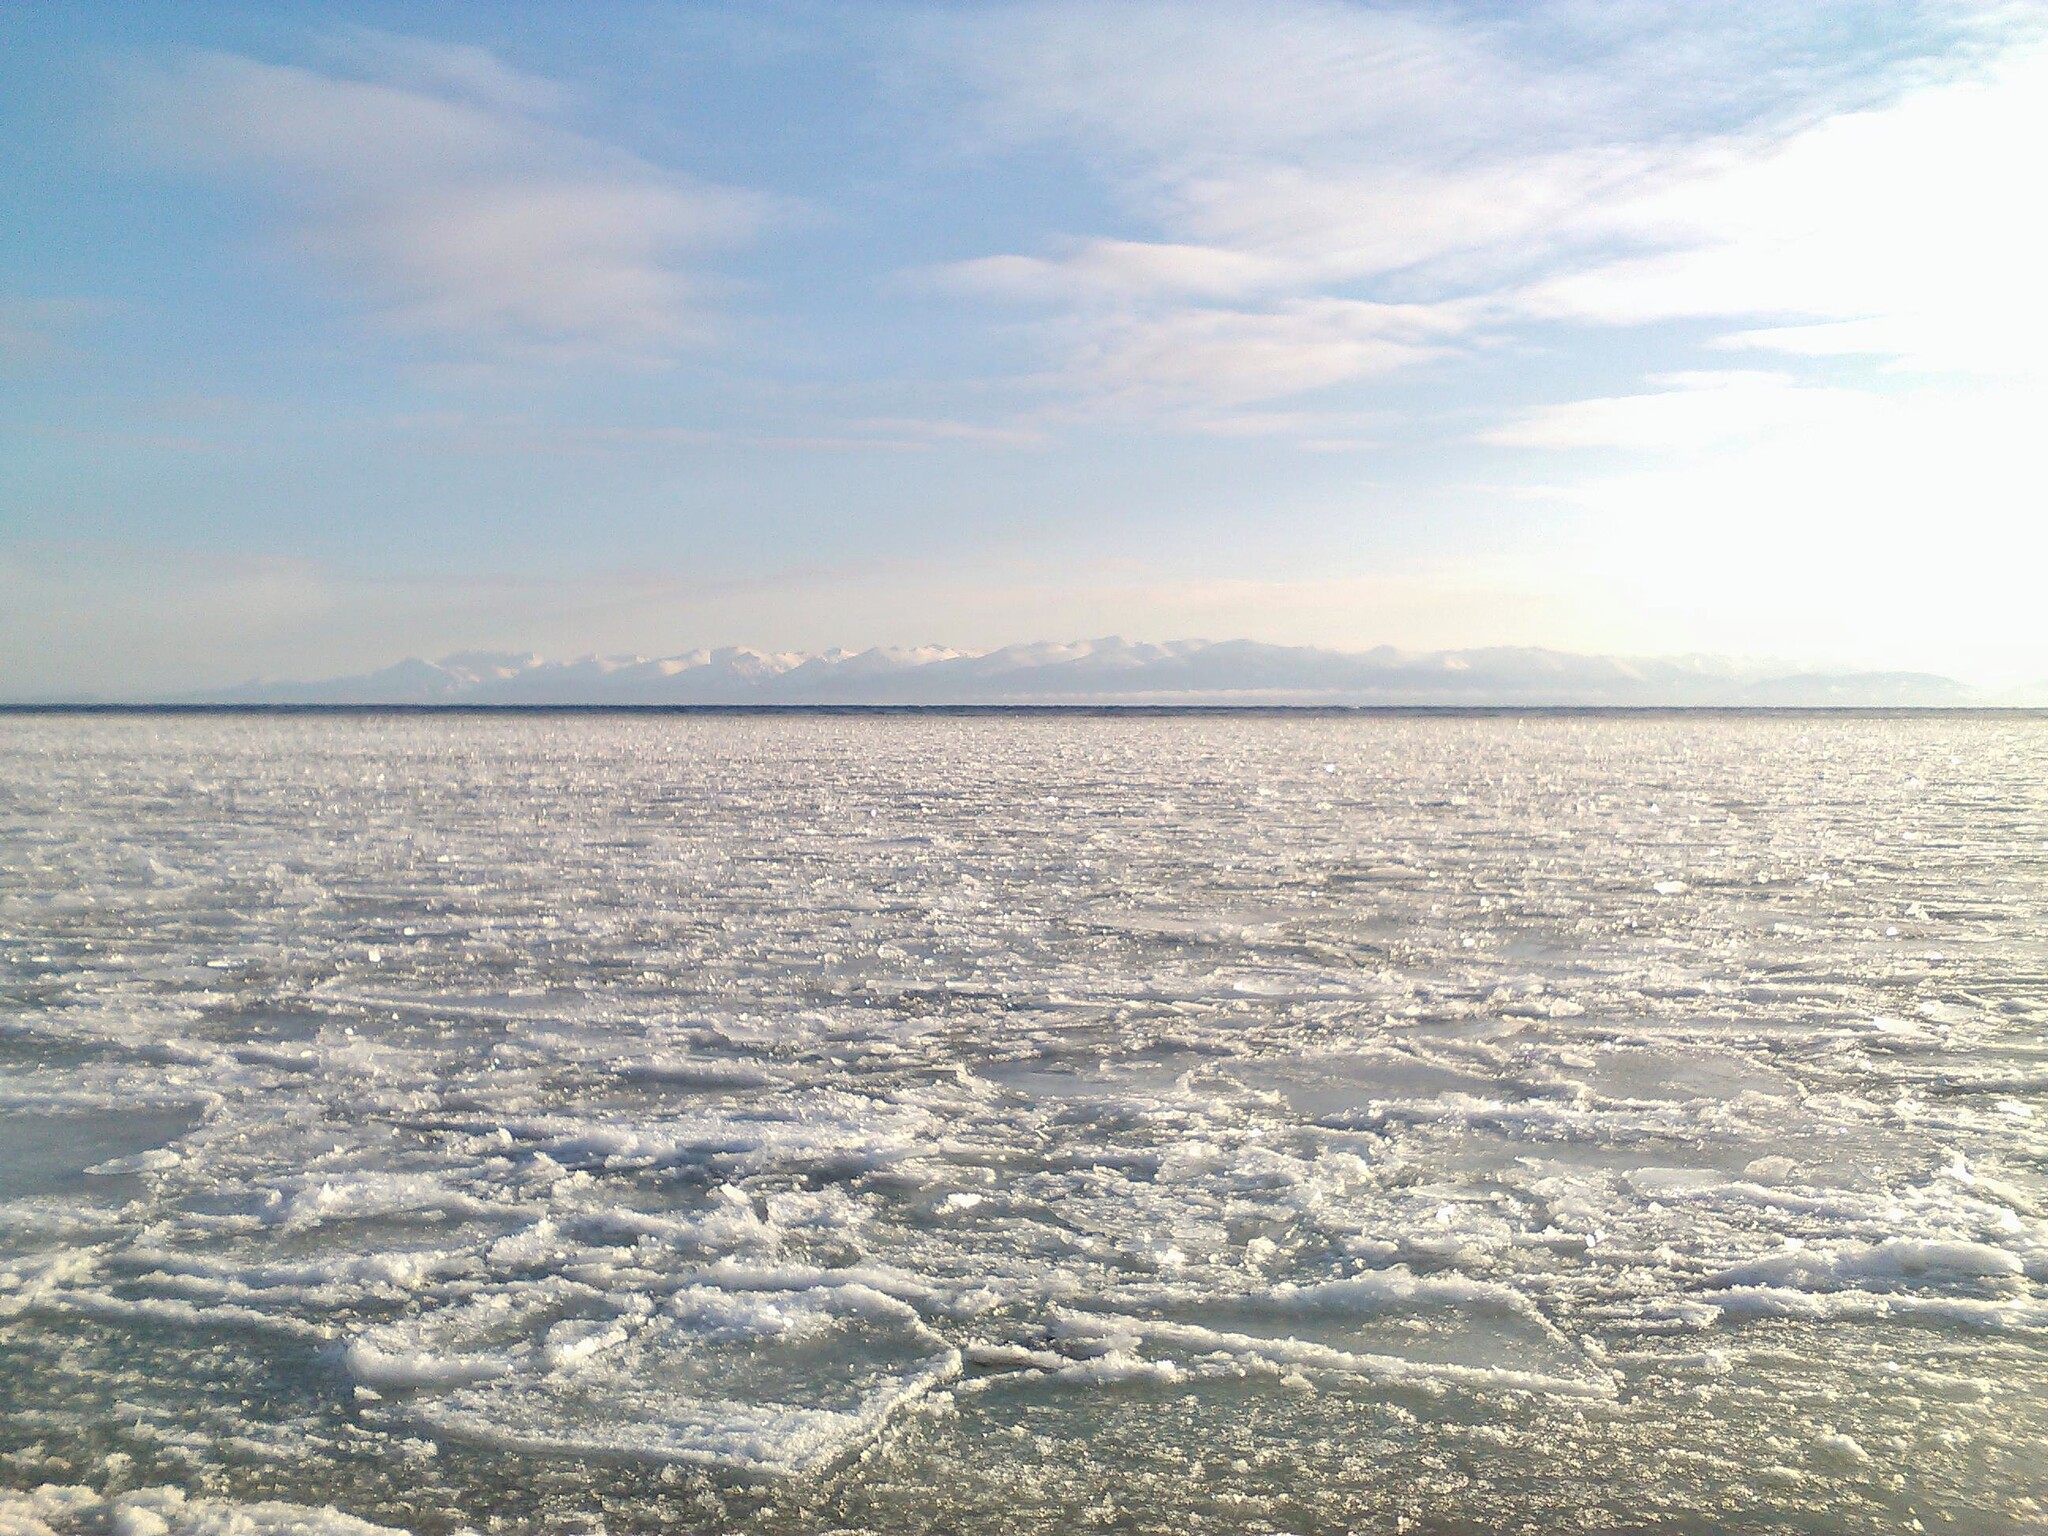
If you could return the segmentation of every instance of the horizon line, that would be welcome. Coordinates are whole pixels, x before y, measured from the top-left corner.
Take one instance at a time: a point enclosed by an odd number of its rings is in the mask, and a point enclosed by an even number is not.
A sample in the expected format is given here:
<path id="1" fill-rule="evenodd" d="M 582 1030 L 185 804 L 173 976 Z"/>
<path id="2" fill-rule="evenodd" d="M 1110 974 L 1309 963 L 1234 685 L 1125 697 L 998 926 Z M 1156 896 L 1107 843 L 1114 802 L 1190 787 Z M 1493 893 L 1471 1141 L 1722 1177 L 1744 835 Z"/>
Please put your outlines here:
<path id="1" fill-rule="evenodd" d="M 1420 715 L 1477 717 L 1516 715 L 1604 716 L 1684 715 L 1961 716 L 2048 716 L 2048 704 L 1934 704 L 1438 703 L 1027 702 L 1023 703 L 755 703 L 224 702 L 0 702 L 0 715 L 561 715 L 707 715 L 720 716 L 825 715 L 1144 715 L 1148 716 L 1287 715 Z"/>

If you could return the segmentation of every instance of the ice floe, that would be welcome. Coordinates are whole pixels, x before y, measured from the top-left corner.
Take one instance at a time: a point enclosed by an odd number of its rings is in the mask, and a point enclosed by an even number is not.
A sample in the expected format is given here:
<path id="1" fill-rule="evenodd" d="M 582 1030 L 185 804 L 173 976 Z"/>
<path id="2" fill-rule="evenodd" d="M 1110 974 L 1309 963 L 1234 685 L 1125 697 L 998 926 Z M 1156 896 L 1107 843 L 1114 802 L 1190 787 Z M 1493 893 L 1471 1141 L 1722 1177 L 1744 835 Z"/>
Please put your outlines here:
<path id="1" fill-rule="evenodd" d="M 535 718 L 16 718 L 0 748 L 0 1479 L 0 1532 L 364 1536 L 379 1524 L 587 1523 L 722 1530 L 748 1498 L 783 1525 L 918 1527 L 920 1486 L 987 1529 L 1076 1529 L 1132 1488 L 1245 1525 L 1282 1523 L 1279 1488 L 1303 1489 L 1306 1525 L 1569 1523 L 1621 1475 L 1678 1528 L 1838 1510 L 1860 1530 L 1985 1508 L 2026 1529 L 2048 1394 L 2047 742 L 2027 723 L 1960 720 Z"/>

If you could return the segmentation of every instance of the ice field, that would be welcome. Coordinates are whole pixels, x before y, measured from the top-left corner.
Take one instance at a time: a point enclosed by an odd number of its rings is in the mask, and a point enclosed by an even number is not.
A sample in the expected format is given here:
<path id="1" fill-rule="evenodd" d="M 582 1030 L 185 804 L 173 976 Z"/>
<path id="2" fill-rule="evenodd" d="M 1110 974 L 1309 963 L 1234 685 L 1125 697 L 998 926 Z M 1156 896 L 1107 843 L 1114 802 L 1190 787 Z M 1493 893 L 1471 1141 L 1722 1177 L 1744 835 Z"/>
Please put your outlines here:
<path id="1" fill-rule="evenodd" d="M 0 716 L 0 1532 L 367 1536 L 368 1526 L 489 1531 L 2048 1531 L 2048 719 L 1957 716 L 366 716 Z"/>

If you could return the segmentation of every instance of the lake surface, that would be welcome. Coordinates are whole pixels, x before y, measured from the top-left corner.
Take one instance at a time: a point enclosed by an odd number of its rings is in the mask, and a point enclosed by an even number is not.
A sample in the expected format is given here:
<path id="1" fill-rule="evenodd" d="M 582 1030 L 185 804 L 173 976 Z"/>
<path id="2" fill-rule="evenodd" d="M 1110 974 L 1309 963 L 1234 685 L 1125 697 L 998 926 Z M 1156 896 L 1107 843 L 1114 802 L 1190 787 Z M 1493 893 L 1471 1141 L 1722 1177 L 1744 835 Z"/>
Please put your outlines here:
<path id="1" fill-rule="evenodd" d="M 367 1521 L 419 1531 L 1971 1531 L 2048 1529 L 2048 720 L 1965 716 L 362 716 L 0 716 L 0 1529 L 351 1533 Z"/>

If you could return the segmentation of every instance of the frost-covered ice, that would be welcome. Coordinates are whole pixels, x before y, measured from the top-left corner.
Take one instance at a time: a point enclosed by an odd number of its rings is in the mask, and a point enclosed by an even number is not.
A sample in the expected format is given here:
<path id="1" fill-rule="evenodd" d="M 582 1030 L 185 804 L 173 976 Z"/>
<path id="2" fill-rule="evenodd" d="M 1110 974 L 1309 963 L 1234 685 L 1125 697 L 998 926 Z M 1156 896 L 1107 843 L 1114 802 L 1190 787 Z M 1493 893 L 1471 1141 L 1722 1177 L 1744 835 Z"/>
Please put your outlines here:
<path id="1" fill-rule="evenodd" d="M 2026 717 L 252 717 L 0 718 L 0 1490 L 0 1533 L 433 1531 L 1286 1529 L 2045 1530 L 2048 1512 L 2048 722 Z"/>

